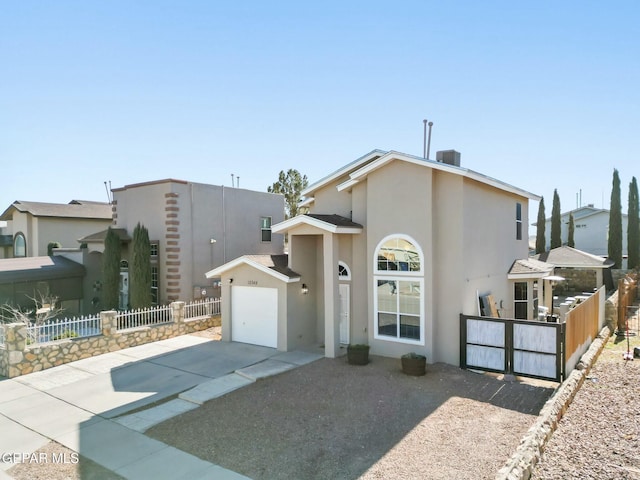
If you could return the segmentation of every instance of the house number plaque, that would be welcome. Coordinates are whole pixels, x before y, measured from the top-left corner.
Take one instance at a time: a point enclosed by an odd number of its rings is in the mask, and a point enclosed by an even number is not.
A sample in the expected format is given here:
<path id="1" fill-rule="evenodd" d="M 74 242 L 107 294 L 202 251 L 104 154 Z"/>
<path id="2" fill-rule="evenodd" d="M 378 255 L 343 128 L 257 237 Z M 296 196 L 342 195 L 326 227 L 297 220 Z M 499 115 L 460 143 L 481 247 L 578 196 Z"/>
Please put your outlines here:
<path id="1" fill-rule="evenodd" d="M 258 285 L 258 281 L 254 280 L 248 280 L 248 285 Z"/>

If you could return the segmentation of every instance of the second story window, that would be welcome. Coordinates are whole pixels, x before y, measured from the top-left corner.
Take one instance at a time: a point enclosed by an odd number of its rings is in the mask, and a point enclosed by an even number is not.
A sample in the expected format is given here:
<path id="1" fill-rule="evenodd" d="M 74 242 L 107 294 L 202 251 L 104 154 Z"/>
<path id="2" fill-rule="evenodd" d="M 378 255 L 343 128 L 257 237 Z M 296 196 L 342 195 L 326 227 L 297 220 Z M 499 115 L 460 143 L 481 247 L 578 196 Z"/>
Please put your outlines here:
<path id="1" fill-rule="evenodd" d="M 516 203 L 516 239 L 518 240 L 522 240 L 522 204 L 520 203 Z"/>
<path id="2" fill-rule="evenodd" d="M 20 233 L 17 233 L 14 239 L 14 257 L 18 258 L 19 257 L 26 257 L 26 240 L 24 234 Z"/>
<path id="3" fill-rule="evenodd" d="M 270 217 L 261 217 L 261 241 L 264 242 L 271 242 L 271 226 L 272 218 Z"/>

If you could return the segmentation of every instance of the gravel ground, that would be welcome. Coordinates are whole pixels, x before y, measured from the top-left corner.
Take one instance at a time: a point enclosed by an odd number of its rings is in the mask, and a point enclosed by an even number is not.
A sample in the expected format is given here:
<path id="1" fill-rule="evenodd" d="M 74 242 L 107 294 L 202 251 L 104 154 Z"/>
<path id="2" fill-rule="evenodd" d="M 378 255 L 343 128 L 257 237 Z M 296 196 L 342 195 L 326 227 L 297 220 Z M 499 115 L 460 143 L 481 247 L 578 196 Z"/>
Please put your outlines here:
<path id="1" fill-rule="evenodd" d="M 626 340 L 621 341 L 612 336 L 558 426 L 550 440 L 532 478 L 536 480 L 551 479 L 588 479 L 607 480 L 640 479 L 640 359 L 625 361 L 622 356 L 627 350 Z M 632 337 L 631 351 L 640 344 L 638 337 Z"/>
<path id="2" fill-rule="evenodd" d="M 374 357 L 368 366 L 350 366 L 344 358 L 324 359 L 286 373 L 260 381 L 207 403 L 201 407 L 152 428 L 146 434 L 206 460 L 257 479 L 452 479 L 493 478 L 513 452 L 553 391 L 553 387 L 502 381 L 488 375 L 480 375 L 443 364 L 429 365 L 427 376 L 411 377 L 401 373 L 398 359 Z"/>

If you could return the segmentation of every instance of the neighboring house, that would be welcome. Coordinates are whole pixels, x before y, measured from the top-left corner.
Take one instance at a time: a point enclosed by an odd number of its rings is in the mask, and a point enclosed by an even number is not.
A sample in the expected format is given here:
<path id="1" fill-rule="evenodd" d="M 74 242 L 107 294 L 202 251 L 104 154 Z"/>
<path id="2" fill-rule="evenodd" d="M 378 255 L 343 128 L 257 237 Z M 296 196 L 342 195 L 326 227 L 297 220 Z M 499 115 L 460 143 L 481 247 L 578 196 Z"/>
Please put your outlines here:
<path id="1" fill-rule="evenodd" d="M 10 233 L 8 229 L 6 221 L 0 221 L 0 259 L 7 258 L 11 258 L 13 250 L 13 237 Z"/>
<path id="2" fill-rule="evenodd" d="M 0 220 L 8 222 L 4 234 L 0 240 L 0 248 L 6 241 L 5 235 L 11 234 L 11 253 L 4 258 L 35 257 L 48 255 L 48 245 L 52 242 L 58 242 L 63 247 L 78 247 L 78 239 L 84 236 L 108 227 L 112 221 L 111 204 L 98 202 L 73 200 L 68 204 L 63 204 L 17 201 L 13 202 L 0 216 Z"/>
<path id="3" fill-rule="evenodd" d="M 139 223 L 147 228 L 151 242 L 152 290 L 154 303 L 162 304 L 177 300 L 187 300 L 220 295 L 218 280 L 205 282 L 205 273 L 233 258 L 247 253 L 282 254 L 284 247 L 284 235 L 272 233 L 271 224 L 284 221 L 284 197 L 280 195 L 172 179 L 157 180 L 113 189 L 113 227 L 121 238 L 122 247 L 120 308 L 128 308 L 128 263 L 131 254 L 130 247 L 135 227 Z M 102 256 L 106 228 L 101 231 L 95 231 L 80 240 L 88 246 L 90 255 Z"/>
<path id="4" fill-rule="evenodd" d="M 35 302 L 39 302 L 46 297 L 56 297 L 60 307 L 70 314 L 79 314 L 82 308 L 81 303 L 84 295 L 83 282 L 85 274 L 85 267 L 81 264 L 60 256 L 38 256 L 6 259 L 0 260 L 0 306 L 8 304 L 25 309 L 32 309 L 36 306 Z"/>
<path id="5" fill-rule="evenodd" d="M 310 345 L 323 345 L 326 357 L 340 356 L 340 346 L 349 343 L 368 343 L 373 354 L 396 357 L 413 351 L 425 354 L 429 362 L 460 363 L 460 314 L 479 315 L 479 298 L 491 294 L 498 304 L 502 316 L 514 316 L 514 281 L 507 278 L 515 259 L 526 258 L 528 253 L 528 202 L 541 197 L 459 166 L 460 154 L 454 151 L 438 152 L 439 162 L 392 151 L 374 150 L 312 185 L 302 192 L 310 213 L 292 218 L 273 226 L 273 232 L 289 234 L 289 256 L 243 256 L 207 272 L 209 278 L 222 276 L 222 339 L 254 343 L 289 350 Z"/>
<path id="6" fill-rule="evenodd" d="M 595 208 L 592 203 L 588 205 L 561 214 L 561 240 L 563 245 L 567 244 L 568 238 L 569 215 L 573 213 L 574 221 L 574 236 L 575 248 L 591 254 L 606 257 L 608 254 L 608 244 L 609 210 Z M 627 252 L 627 228 L 628 216 L 622 213 L 622 248 L 623 254 L 626 258 Z M 545 235 L 547 250 L 550 246 L 551 220 L 550 217 L 545 220 Z M 532 225 L 537 226 L 537 222 Z"/>
<path id="7" fill-rule="evenodd" d="M 566 246 L 562 246 L 534 256 L 533 259 L 550 264 L 554 267 L 554 274 L 565 278 L 565 282 L 560 284 L 560 289 L 568 290 L 572 292 L 582 291 L 587 292 L 592 292 L 604 285 L 607 278 L 611 279 L 611 268 L 615 262 L 599 256 L 573 248 Z M 613 286 L 612 283 L 606 287 L 611 290 Z"/>

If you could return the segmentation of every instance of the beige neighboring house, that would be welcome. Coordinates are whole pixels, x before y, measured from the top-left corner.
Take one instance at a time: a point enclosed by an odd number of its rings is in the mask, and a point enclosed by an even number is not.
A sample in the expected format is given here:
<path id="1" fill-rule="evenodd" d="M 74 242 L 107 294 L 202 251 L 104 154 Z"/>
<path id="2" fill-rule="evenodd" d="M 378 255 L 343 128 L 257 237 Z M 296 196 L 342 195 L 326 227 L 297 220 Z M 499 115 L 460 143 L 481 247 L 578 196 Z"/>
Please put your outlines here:
<path id="1" fill-rule="evenodd" d="M 515 260 L 528 257 L 528 201 L 541 199 L 536 195 L 460 166 L 460 154 L 454 151 L 438 152 L 436 161 L 392 151 L 374 150 L 310 186 L 303 193 L 303 203 L 310 212 L 274 225 L 272 231 L 289 235 L 289 256 L 242 256 L 208 272 L 207 277 L 222 277 L 222 339 L 266 345 L 285 351 L 311 345 L 324 347 L 325 357 L 336 357 L 346 351 L 340 348 L 347 344 L 367 343 L 373 354 L 396 357 L 409 352 L 425 354 L 429 362 L 444 362 L 458 366 L 460 359 L 460 314 L 479 315 L 481 297 L 492 296 L 502 317 L 514 317 L 514 281 L 507 276 Z"/>
<path id="2" fill-rule="evenodd" d="M 78 239 L 92 233 L 108 227 L 112 221 L 111 204 L 89 201 L 72 200 L 69 204 L 61 204 L 23 201 L 14 201 L 0 216 L 0 220 L 7 222 L 5 235 L 11 235 L 11 253 L 4 258 L 48 256 L 48 246 L 50 242 L 58 242 L 63 247 L 78 247 Z"/>
<path id="3" fill-rule="evenodd" d="M 164 179 L 113 188 L 112 227 L 121 238 L 122 251 L 120 295 L 120 308 L 125 309 L 128 304 L 128 264 L 131 253 L 130 248 L 135 227 L 139 223 L 147 228 L 151 242 L 152 290 L 154 303 L 163 304 L 176 300 L 186 301 L 220 295 L 219 279 L 205 280 L 205 273 L 235 257 L 248 253 L 271 254 L 283 254 L 285 235 L 272 232 L 271 225 L 284 221 L 284 197 L 281 195 L 172 179 Z M 95 231 L 80 240 L 88 245 L 89 254 L 101 259 L 107 229 Z"/>

